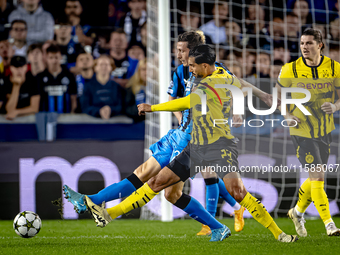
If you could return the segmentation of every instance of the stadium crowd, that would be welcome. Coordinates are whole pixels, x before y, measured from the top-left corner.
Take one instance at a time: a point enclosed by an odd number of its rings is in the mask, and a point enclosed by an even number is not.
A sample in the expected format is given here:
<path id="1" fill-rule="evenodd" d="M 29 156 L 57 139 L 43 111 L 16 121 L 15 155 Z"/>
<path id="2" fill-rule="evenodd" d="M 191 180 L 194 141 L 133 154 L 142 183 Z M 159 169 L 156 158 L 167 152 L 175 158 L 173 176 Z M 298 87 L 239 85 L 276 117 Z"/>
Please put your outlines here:
<path id="1" fill-rule="evenodd" d="M 146 88 L 146 72 L 147 16 L 145 0 L 110 0 L 108 8 L 108 23 L 102 25 L 111 28 L 104 32 L 82 21 L 83 8 L 81 0 L 66 0 L 62 13 L 52 16 L 38 0 L 22 0 L 13 5 L 13 1 L 0 0 L 0 114 L 6 114 L 7 120 L 41 111 L 63 113 L 85 113 L 92 116 L 105 119 L 118 115 L 126 115 L 137 121 L 141 120 L 137 112 L 136 104 L 145 102 Z M 238 77 L 245 78 L 270 93 L 283 64 L 299 58 L 299 35 L 305 28 L 316 27 L 322 31 L 326 45 L 323 53 L 336 61 L 340 61 L 339 42 L 340 33 L 339 24 L 339 2 L 335 0 L 316 1 L 312 0 L 287 0 L 284 6 L 281 1 L 260 0 L 256 1 L 247 0 L 225 1 L 221 0 L 214 4 L 205 4 L 202 11 L 202 1 L 177 1 L 176 15 L 172 15 L 171 38 L 177 38 L 178 34 L 193 29 L 200 29 L 206 34 L 208 44 L 214 44 L 218 52 L 218 61 L 224 62 Z M 173 66 L 179 65 L 174 53 Z M 268 80 L 259 82 L 259 78 Z M 175 40 L 172 47 L 175 51 Z M 245 9 L 242 4 L 248 4 Z"/>

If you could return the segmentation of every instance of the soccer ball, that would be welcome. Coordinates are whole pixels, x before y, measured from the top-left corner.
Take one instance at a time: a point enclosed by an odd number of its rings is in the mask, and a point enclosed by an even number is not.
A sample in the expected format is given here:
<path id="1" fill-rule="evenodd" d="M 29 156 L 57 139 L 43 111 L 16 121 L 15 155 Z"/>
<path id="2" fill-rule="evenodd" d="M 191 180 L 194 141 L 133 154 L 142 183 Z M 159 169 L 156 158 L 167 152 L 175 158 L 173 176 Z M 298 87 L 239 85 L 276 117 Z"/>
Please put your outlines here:
<path id="1" fill-rule="evenodd" d="M 13 223 L 13 227 L 16 233 L 20 236 L 24 238 L 30 238 L 35 236 L 40 230 L 42 225 L 40 217 L 35 213 L 31 211 L 23 211 L 18 214 L 15 218 Z"/>

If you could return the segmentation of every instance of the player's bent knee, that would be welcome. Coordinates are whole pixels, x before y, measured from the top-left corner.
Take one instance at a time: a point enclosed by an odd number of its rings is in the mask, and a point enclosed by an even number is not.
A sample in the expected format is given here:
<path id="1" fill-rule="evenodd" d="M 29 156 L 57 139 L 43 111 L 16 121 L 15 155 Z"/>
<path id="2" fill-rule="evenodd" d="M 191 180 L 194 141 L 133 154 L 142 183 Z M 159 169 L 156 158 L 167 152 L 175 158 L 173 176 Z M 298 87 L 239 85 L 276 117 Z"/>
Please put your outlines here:
<path id="1" fill-rule="evenodd" d="M 165 197 L 170 203 L 175 204 L 177 201 L 182 195 L 182 191 L 180 190 L 169 189 L 165 189 Z"/>
<path id="2" fill-rule="evenodd" d="M 231 194 L 237 202 L 241 202 L 244 198 L 246 196 L 247 192 L 244 186 L 245 185 L 232 185 L 231 190 Z"/>

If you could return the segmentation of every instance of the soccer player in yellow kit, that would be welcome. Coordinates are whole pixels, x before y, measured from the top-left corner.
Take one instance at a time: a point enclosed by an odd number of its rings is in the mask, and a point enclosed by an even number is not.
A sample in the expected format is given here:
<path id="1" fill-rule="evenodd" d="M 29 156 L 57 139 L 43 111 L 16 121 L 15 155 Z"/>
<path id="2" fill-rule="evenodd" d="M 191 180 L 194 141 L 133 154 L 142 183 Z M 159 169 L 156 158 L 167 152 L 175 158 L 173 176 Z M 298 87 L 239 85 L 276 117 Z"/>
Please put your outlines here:
<path id="1" fill-rule="evenodd" d="M 204 170 L 223 168 L 225 170 L 216 172 L 223 180 L 228 191 L 240 204 L 246 208 L 256 220 L 271 231 L 276 239 L 282 242 L 295 242 L 298 237 L 285 234 L 276 224 L 261 202 L 247 192 L 240 177 L 237 158 L 238 154 L 236 147 L 236 139 L 231 133 L 228 123 L 213 120 L 228 119 L 231 106 L 232 91 L 217 85 L 233 85 L 240 88 L 241 86 L 237 78 L 222 68 L 214 66 L 216 56 L 214 51 L 209 45 L 200 45 L 193 48 L 189 54 L 189 66 L 191 71 L 196 78 L 193 91 L 189 96 L 162 104 L 154 105 L 142 104 L 138 106 L 140 113 L 159 111 L 180 111 L 186 109 L 191 109 L 193 122 L 192 139 L 186 148 L 156 176 L 152 178 L 143 186 L 118 205 L 107 209 L 94 204 L 89 198 L 85 197 L 88 208 L 98 225 L 105 226 L 113 219 L 135 208 L 143 206 L 157 195 L 159 191 L 180 181 L 185 181 L 191 176 L 197 173 L 196 168 L 197 166 Z M 221 228 L 212 230 L 212 241 L 221 241 L 230 235 L 230 230 L 225 225 Z M 190 196 L 184 195 L 177 202 L 178 207 L 186 207 L 190 202 Z M 200 100 L 206 97 L 206 114 L 204 114 L 204 105 Z"/>
<path id="2" fill-rule="evenodd" d="M 328 236 L 340 236 L 340 230 L 335 225 L 330 215 L 328 198 L 324 189 L 324 175 L 330 151 L 331 135 L 331 131 L 335 129 L 333 117 L 333 112 L 340 110 L 340 99 L 334 103 L 335 92 L 340 97 L 340 63 L 320 54 L 323 48 L 322 35 L 320 31 L 315 29 L 310 28 L 303 31 L 300 41 L 300 46 L 302 57 L 293 62 L 287 64 L 282 67 L 276 86 L 278 90 L 280 99 L 281 91 L 281 87 L 299 88 L 303 88 L 307 90 L 311 93 L 311 97 L 309 101 L 303 105 L 311 115 L 304 115 L 300 109 L 294 106 L 288 107 L 285 117 L 290 127 L 290 134 L 296 150 L 296 154 L 301 164 L 309 173 L 309 177 L 301 186 L 299 192 L 299 198 L 295 207 L 289 210 L 288 215 L 293 221 L 298 235 L 304 237 L 308 235 L 304 225 L 305 221 L 303 215 L 312 200 L 325 225 Z M 292 93 L 292 98 L 303 98 L 302 93 Z"/>

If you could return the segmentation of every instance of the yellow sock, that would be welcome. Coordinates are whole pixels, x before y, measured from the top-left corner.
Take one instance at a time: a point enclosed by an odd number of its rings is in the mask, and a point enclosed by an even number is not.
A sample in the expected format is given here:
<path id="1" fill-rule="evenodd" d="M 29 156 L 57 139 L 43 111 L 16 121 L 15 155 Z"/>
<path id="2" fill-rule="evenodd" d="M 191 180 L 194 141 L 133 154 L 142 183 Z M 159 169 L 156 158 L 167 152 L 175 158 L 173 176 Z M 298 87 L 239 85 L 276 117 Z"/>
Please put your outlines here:
<path id="1" fill-rule="evenodd" d="M 311 182 L 309 178 L 307 178 L 303 183 L 300 188 L 299 191 L 299 198 L 297 203 L 295 207 L 296 210 L 301 213 L 304 213 L 312 201 L 311 196 Z"/>
<path id="2" fill-rule="evenodd" d="M 269 229 L 273 234 L 276 239 L 278 239 L 278 236 L 283 232 L 276 224 L 273 219 L 259 200 L 254 197 L 248 192 L 244 198 L 240 203 L 243 207 L 248 208 L 247 209 L 253 217 L 256 220 L 265 227 Z"/>
<path id="3" fill-rule="evenodd" d="M 153 191 L 152 190 L 146 182 L 143 186 L 133 193 L 123 201 L 119 204 L 111 208 L 108 208 L 107 211 L 111 217 L 113 219 L 118 217 L 119 216 L 132 210 L 143 206 L 152 199 L 158 194 Z"/>
<path id="4" fill-rule="evenodd" d="M 326 226 L 329 223 L 333 222 L 333 221 L 330 214 L 328 198 L 324 189 L 324 181 L 311 181 L 311 196 L 315 206 L 318 211 L 320 216 Z"/>

